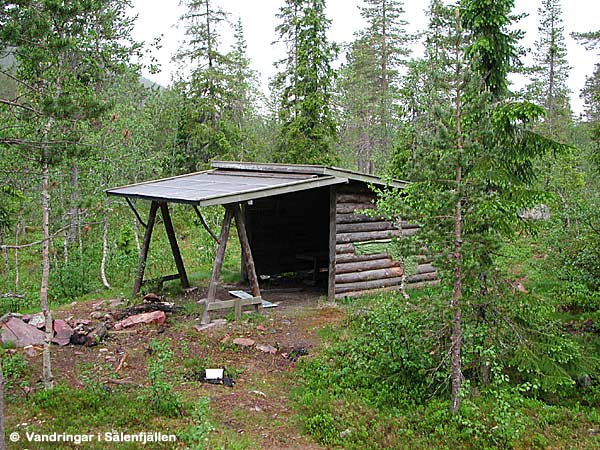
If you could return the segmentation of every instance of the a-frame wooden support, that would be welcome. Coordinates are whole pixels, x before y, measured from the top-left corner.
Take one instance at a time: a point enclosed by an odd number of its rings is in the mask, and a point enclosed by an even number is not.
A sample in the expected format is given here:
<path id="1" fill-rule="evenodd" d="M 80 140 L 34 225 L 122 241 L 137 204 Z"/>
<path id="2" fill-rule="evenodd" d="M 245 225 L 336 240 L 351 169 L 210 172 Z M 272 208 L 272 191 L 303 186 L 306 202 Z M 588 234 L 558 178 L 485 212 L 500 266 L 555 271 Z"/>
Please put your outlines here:
<path id="1" fill-rule="evenodd" d="M 177 269 L 179 275 L 162 277 L 163 280 L 180 278 L 183 289 L 189 288 L 189 283 L 181 255 L 177 241 L 167 203 L 163 202 L 152 201 L 151 204 L 146 228 L 138 259 L 138 263 L 133 288 L 133 296 L 137 295 L 144 281 L 143 278 L 152 234 L 156 219 L 158 208 L 160 207 L 163 220 Z"/>
<path id="2" fill-rule="evenodd" d="M 151 204 L 148 219 L 142 244 L 139 254 L 137 268 L 133 286 L 133 296 L 137 295 L 142 285 L 146 262 L 153 229 L 155 223 L 156 215 L 158 208 L 158 202 L 152 200 Z"/>
<path id="3" fill-rule="evenodd" d="M 262 306 L 262 302 L 260 289 L 249 242 L 246 230 L 246 226 L 242 211 L 239 204 L 225 205 L 225 213 L 221 230 L 218 240 L 218 245 L 213 267 L 208 291 L 207 298 L 203 300 L 206 304 L 201 323 L 205 324 L 210 322 L 210 311 L 214 310 L 234 307 L 236 319 L 238 319 L 243 305 L 254 305 L 257 312 L 259 312 Z M 219 278 L 222 266 L 231 224 L 233 218 L 235 218 L 242 254 L 243 263 L 251 285 L 252 298 L 221 301 L 216 301 L 216 296 Z"/>

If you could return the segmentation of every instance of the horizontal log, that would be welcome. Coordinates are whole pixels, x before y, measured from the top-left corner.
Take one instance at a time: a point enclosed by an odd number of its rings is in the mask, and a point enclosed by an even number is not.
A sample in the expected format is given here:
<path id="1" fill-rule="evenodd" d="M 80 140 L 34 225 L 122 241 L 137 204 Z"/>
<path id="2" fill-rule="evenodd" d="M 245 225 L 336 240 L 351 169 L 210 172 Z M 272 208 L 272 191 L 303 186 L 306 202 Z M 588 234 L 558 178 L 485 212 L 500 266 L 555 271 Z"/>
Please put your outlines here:
<path id="1" fill-rule="evenodd" d="M 414 275 L 407 277 L 407 283 L 412 283 L 424 281 L 429 281 L 437 279 L 437 272 L 430 272 L 426 273 L 418 273 Z"/>
<path id="2" fill-rule="evenodd" d="M 336 264 L 354 263 L 375 260 L 389 257 L 388 253 L 380 253 L 372 254 L 356 255 L 352 253 L 345 253 L 336 255 Z"/>
<path id="3" fill-rule="evenodd" d="M 354 213 L 354 211 L 359 211 L 364 210 L 375 209 L 375 205 L 368 203 L 342 203 L 336 205 L 336 214 L 345 214 Z"/>
<path id="4" fill-rule="evenodd" d="M 336 274 L 344 274 L 357 273 L 372 270 L 389 268 L 394 267 L 399 267 L 400 265 L 399 261 L 394 261 L 389 257 L 385 257 L 385 258 L 367 261 L 347 263 L 336 263 Z"/>
<path id="5" fill-rule="evenodd" d="M 338 233 L 336 236 L 336 242 L 340 244 L 356 242 L 366 242 L 375 240 L 388 239 L 394 237 L 410 236 L 415 234 L 419 230 L 415 228 L 411 229 L 395 230 L 361 232 L 355 233 Z"/>
<path id="6" fill-rule="evenodd" d="M 426 273 L 436 272 L 435 266 L 434 268 L 433 265 L 429 263 L 425 263 L 427 264 L 419 264 L 417 267 L 417 274 Z"/>
<path id="7" fill-rule="evenodd" d="M 384 292 L 392 292 L 400 290 L 399 284 L 394 286 L 384 287 L 382 288 L 372 289 L 350 292 L 339 293 L 335 294 L 335 299 L 338 300 L 344 298 L 356 298 L 365 295 L 371 295 L 378 294 Z M 404 287 L 407 289 L 416 289 L 418 288 L 435 286 L 439 284 L 439 280 L 434 280 L 436 281 L 420 282 L 421 283 L 408 284 Z"/>
<path id="8" fill-rule="evenodd" d="M 366 231 L 394 230 L 399 229 L 396 225 L 388 221 L 367 221 L 369 222 L 343 223 L 337 225 L 336 230 L 339 233 L 359 232 Z M 417 225 L 410 224 L 407 222 L 403 222 L 401 225 L 402 229 L 418 229 Z"/>
<path id="9" fill-rule="evenodd" d="M 370 203 L 377 198 L 374 194 L 359 193 L 355 193 L 343 194 L 337 194 L 337 203 Z"/>
<path id="10" fill-rule="evenodd" d="M 355 250 L 354 245 L 350 243 L 351 244 L 336 244 L 336 254 L 347 254 L 349 253 L 354 254 Z"/>
<path id="11" fill-rule="evenodd" d="M 361 232 L 366 231 L 379 231 L 383 230 L 396 229 L 396 228 L 392 223 L 385 221 L 370 221 L 368 222 L 360 222 L 354 223 L 338 224 L 336 227 L 336 232 L 339 233 Z"/>
<path id="12" fill-rule="evenodd" d="M 353 283 L 336 284 L 335 293 L 340 293 L 358 291 L 366 290 L 398 285 L 401 283 L 402 279 L 401 277 L 395 277 L 393 278 L 389 278 L 366 281 Z"/>
<path id="13" fill-rule="evenodd" d="M 356 223 L 361 222 L 378 222 L 384 220 L 380 217 L 372 217 L 362 214 L 355 214 L 352 212 L 347 213 L 336 213 L 336 224 Z"/>
<path id="14" fill-rule="evenodd" d="M 392 267 L 390 268 L 378 269 L 352 273 L 336 274 L 335 279 L 336 285 L 340 284 L 353 283 L 390 278 L 400 277 L 402 274 L 402 268 L 398 267 Z"/>

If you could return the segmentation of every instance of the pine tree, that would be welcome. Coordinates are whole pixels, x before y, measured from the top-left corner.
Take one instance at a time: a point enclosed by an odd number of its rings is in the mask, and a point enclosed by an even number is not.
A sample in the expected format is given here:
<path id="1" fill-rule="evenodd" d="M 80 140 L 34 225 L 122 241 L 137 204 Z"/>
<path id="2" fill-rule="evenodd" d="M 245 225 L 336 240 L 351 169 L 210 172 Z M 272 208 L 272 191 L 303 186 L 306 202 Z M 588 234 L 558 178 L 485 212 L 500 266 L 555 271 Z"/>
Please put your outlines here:
<path id="1" fill-rule="evenodd" d="M 277 28 L 280 40 L 287 45 L 287 57 L 278 64 L 284 69 L 274 79 L 274 88 L 281 92 L 279 111 L 280 131 L 274 157 L 278 162 L 297 163 L 331 164 L 338 158 L 332 153 L 337 131 L 332 108 L 332 94 L 334 74 L 331 64 L 336 52 L 335 46 L 328 42 L 326 32 L 330 25 L 330 20 L 325 17 L 325 0 L 288 0 L 280 10 L 279 18 L 283 21 Z"/>

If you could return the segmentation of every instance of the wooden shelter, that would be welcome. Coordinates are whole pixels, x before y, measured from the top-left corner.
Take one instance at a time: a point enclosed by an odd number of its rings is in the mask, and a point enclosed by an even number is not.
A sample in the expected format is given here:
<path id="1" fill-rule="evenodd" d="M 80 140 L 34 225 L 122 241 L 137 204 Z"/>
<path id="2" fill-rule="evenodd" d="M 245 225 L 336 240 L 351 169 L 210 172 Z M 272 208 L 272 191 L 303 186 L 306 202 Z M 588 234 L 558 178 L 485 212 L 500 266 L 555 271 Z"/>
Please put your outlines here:
<path id="1" fill-rule="evenodd" d="M 190 204 L 202 219 L 198 206 L 224 205 L 225 212 L 218 245 L 206 301 L 205 321 L 210 310 L 235 306 L 237 311 L 244 305 L 254 305 L 258 310 L 261 302 L 259 276 L 307 270 L 325 270 L 328 275 L 328 297 L 330 301 L 347 296 L 352 297 L 381 290 L 398 289 L 403 279 L 401 264 L 376 244 L 394 237 L 415 234 L 417 227 L 408 223 L 394 224 L 379 218 L 357 212 L 374 208 L 375 193 L 368 186 L 373 185 L 402 189 L 406 183 L 401 181 L 384 182 L 377 177 L 342 169 L 311 165 L 293 165 L 228 162 L 212 162 L 212 170 L 126 186 L 108 190 L 108 195 L 125 197 L 140 221 L 140 217 L 129 199 L 136 198 L 150 201 L 151 205 L 133 289 L 135 296 L 141 287 L 149 245 L 157 213 L 160 209 L 178 272 L 163 279 L 179 278 L 185 289 L 189 284 L 169 213 L 168 203 Z M 252 298 L 241 300 L 216 301 L 217 286 L 231 224 L 234 218 L 242 251 L 242 271 L 252 288 Z M 414 274 L 405 278 L 408 285 L 418 285 L 436 280 L 437 275 L 432 265 L 422 260 Z"/>

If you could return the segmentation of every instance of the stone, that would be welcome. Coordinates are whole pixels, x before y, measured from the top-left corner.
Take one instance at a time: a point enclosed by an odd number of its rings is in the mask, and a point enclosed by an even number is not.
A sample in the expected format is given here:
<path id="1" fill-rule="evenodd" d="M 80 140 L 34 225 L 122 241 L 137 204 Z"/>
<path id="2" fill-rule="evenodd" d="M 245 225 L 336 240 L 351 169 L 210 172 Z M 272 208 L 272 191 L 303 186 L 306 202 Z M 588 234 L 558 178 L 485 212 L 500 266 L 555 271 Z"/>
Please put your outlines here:
<path id="1" fill-rule="evenodd" d="M 261 351 L 265 353 L 273 354 L 277 353 L 277 349 L 271 345 L 269 344 L 257 344 L 256 346 L 257 350 Z"/>
<path id="2" fill-rule="evenodd" d="M 31 358 L 35 358 L 38 356 L 38 352 L 36 348 L 32 345 L 28 345 L 24 347 L 24 351 L 25 355 Z"/>
<path id="3" fill-rule="evenodd" d="M 94 312 L 90 313 L 90 318 L 95 320 L 99 320 L 103 318 L 105 314 L 101 311 L 92 311 Z"/>
<path id="4" fill-rule="evenodd" d="M 195 324 L 195 326 L 194 327 L 196 331 L 201 332 L 214 327 L 218 327 L 226 324 L 228 320 L 224 319 L 217 319 L 207 324 Z"/>
<path id="5" fill-rule="evenodd" d="M 55 319 L 53 323 L 53 327 L 54 335 L 52 342 L 61 346 L 69 345 L 70 339 L 73 333 L 73 329 L 63 320 L 59 319 Z"/>
<path id="6" fill-rule="evenodd" d="M 43 345 L 45 334 L 36 327 L 30 325 L 17 318 L 12 317 L 1 326 L 0 333 L 0 337 L 3 343 L 11 342 L 17 347 L 25 347 L 31 345 Z"/>
<path id="7" fill-rule="evenodd" d="M 166 314 L 162 311 L 154 311 L 152 312 L 144 313 L 131 316 L 127 318 L 116 323 L 113 328 L 118 331 L 141 323 L 146 324 L 156 323 L 162 325 L 166 320 Z"/>
<path id="8" fill-rule="evenodd" d="M 28 322 L 28 324 L 35 327 L 39 329 L 44 329 L 45 327 L 45 319 L 43 313 L 40 312 L 31 316 Z"/>
<path id="9" fill-rule="evenodd" d="M 254 345 L 255 343 L 255 341 L 251 339 L 247 338 L 237 338 L 233 340 L 233 344 L 238 345 L 244 347 L 250 347 Z"/>

